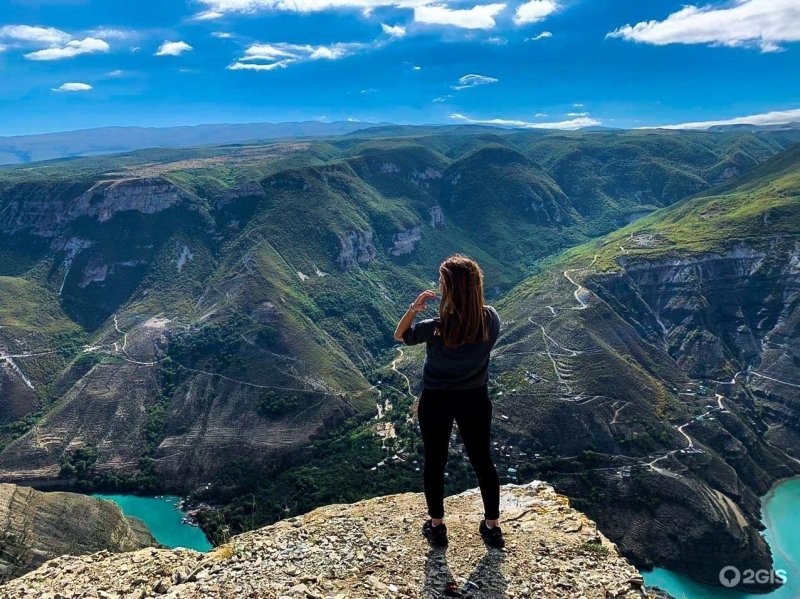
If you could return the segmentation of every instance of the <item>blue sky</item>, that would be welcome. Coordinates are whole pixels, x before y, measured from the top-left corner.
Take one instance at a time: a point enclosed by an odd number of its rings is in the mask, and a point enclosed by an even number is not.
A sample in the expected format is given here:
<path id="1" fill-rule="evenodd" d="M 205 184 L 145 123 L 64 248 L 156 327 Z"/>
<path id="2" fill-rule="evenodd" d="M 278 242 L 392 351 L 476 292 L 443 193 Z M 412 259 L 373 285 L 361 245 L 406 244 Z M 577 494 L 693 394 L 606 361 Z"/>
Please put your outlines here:
<path id="1" fill-rule="evenodd" d="M 614 127 L 633 127 L 719 121 L 747 116 L 750 121 L 766 123 L 800 119 L 800 0 L 727 0 L 689 4 L 665 0 L 185 0 L 0 0 L 0 136 L 114 125 L 162 126 L 200 123 L 348 119 L 405 123 L 449 123 L 486 122 L 519 126 L 569 128 L 597 124 Z"/>

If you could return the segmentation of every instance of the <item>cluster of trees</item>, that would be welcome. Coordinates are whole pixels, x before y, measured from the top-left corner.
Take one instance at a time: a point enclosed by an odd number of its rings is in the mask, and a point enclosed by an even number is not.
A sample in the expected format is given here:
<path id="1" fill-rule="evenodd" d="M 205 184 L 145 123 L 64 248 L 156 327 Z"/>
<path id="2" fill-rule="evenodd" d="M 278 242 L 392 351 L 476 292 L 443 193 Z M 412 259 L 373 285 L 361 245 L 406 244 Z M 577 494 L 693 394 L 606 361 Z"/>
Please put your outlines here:
<path id="1" fill-rule="evenodd" d="M 101 491 L 118 492 L 127 492 L 147 494 L 157 492 L 159 488 L 159 483 L 155 470 L 155 463 L 152 458 L 144 457 L 140 460 L 138 471 L 131 473 L 124 473 L 104 470 L 100 471 L 96 468 L 97 454 L 97 448 L 92 446 L 86 446 L 66 452 L 62 455 L 59 477 L 67 479 L 74 479 L 76 488 L 83 492 L 97 492 Z"/>

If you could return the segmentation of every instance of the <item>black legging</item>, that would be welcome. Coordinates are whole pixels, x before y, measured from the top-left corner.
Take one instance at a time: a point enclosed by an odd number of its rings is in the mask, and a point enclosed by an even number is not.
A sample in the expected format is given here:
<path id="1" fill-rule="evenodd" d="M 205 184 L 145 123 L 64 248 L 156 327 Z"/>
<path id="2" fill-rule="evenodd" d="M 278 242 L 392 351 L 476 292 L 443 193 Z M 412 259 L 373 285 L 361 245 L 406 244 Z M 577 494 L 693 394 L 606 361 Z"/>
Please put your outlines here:
<path id="1" fill-rule="evenodd" d="M 486 386 L 467 389 L 423 389 L 418 406 L 418 417 L 424 445 L 424 489 L 429 516 L 434 519 L 444 518 L 444 475 L 448 457 L 449 444 L 454 418 L 457 424 L 469 459 L 478 478 L 485 511 L 484 517 L 489 520 L 499 519 L 499 481 L 496 469 L 490 454 L 490 434 L 492 407 Z"/>

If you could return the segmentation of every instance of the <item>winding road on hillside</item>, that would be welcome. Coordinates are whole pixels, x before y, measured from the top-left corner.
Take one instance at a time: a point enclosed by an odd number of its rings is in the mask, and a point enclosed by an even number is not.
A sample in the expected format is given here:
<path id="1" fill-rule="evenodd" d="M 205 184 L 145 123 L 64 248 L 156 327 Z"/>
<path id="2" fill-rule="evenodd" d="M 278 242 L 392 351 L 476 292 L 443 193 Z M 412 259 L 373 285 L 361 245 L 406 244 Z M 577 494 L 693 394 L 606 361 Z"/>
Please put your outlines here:
<path id="1" fill-rule="evenodd" d="M 582 296 L 588 296 L 591 292 L 573 279 L 570 273 L 584 272 L 590 270 L 600 256 L 596 253 L 589 265 L 585 267 L 568 269 L 563 271 L 563 275 L 570 283 L 576 287 L 573 296 L 580 306 L 558 309 L 577 310 L 583 310 L 588 307 L 588 303 L 584 300 Z M 547 307 L 551 312 L 554 318 L 557 314 L 557 309 L 549 305 Z"/>
<path id="2" fill-rule="evenodd" d="M 20 359 L 29 358 L 47 355 L 55 353 L 56 350 L 46 350 L 48 351 L 34 352 L 28 352 L 16 354 L 0 354 L 0 362 L 6 362 L 18 375 L 26 386 L 32 390 L 36 390 L 32 382 L 25 374 L 15 361 L 15 359 Z"/>
<path id="3" fill-rule="evenodd" d="M 701 420 L 713 413 L 718 411 L 724 413 L 728 413 L 721 401 L 725 398 L 720 394 L 716 394 L 717 406 L 708 409 L 703 413 L 680 425 L 675 427 L 687 441 L 687 445 L 683 450 L 696 448 L 690 435 L 686 433 L 684 429 L 693 423 Z M 672 471 L 654 466 L 658 462 L 668 458 L 677 453 L 680 449 L 673 449 L 644 464 L 649 467 L 654 471 L 665 476 L 676 478 L 680 476 Z"/>
<path id="4" fill-rule="evenodd" d="M 396 358 L 392 360 L 390 367 L 392 370 L 398 374 L 405 380 L 407 388 L 407 394 L 413 398 L 416 398 L 412 391 L 410 381 L 407 376 L 398 370 L 396 366 L 398 361 L 404 357 L 404 350 L 400 347 L 396 347 L 399 354 Z"/>
<path id="5" fill-rule="evenodd" d="M 768 380 L 784 385 L 789 386 L 796 388 L 800 388 L 800 384 L 785 381 L 775 378 L 753 371 L 748 371 L 748 374 L 751 375 Z"/>
<path id="6" fill-rule="evenodd" d="M 563 394 L 555 400 L 568 402 L 583 406 L 595 401 L 599 401 L 604 404 L 609 402 L 615 411 L 612 419 L 609 424 L 614 425 L 620 424 L 619 415 L 631 402 L 603 395 L 589 395 L 581 392 L 576 393 L 570 378 L 577 367 L 569 363 L 572 358 L 600 353 L 599 349 L 580 350 L 571 348 L 560 342 L 547 332 L 546 327 L 531 316 L 526 320 L 540 329 L 544 343 L 545 352 L 534 352 L 547 356 L 551 363 L 558 383 L 563 388 Z M 558 315 L 558 310 L 584 310 L 588 308 L 591 291 L 575 280 L 571 273 L 585 272 L 589 271 L 599 258 L 595 253 L 591 262 L 585 267 L 568 269 L 563 271 L 563 276 L 575 289 L 573 296 L 578 305 L 565 308 L 555 308 L 550 305 L 546 306 L 554 318 Z"/>
<path id="7" fill-rule="evenodd" d="M 619 425 L 619 414 L 632 402 L 604 396 L 591 396 L 575 392 L 570 376 L 575 368 L 562 362 L 591 352 L 571 348 L 560 342 L 548 333 L 544 325 L 538 322 L 531 316 L 528 321 L 540 329 L 546 350 L 541 353 L 549 358 L 558 382 L 563 387 L 563 395 L 557 400 L 573 402 L 578 405 L 584 405 L 594 400 L 599 399 L 611 402 L 614 413 L 609 425 Z M 685 430 L 694 422 L 700 421 L 716 411 L 725 412 L 723 402 L 724 396 L 716 394 L 717 405 L 708 409 L 702 414 L 674 427 L 686 439 L 686 447 L 673 449 L 651 457 L 650 461 L 642 460 L 639 463 L 664 476 L 678 479 L 681 475 L 658 466 L 658 463 L 671 457 L 678 452 L 684 450 L 694 450 L 696 446 L 692 438 Z M 573 278 L 572 273 L 587 272 L 596 262 L 599 255 L 595 255 L 588 267 L 568 269 L 562 272 L 564 277 L 575 289 L 573 296 L 578 305 L 565 308 L 555 308 L 551 305 L 546 306 L 555 318 L 560 310 L 584 310 L 588 308 L 591 292 Z M 743 371 L 736 373 L 730 381 L 723 384 L 735 384 L 737 378 Z M 592 470 L 613 470 L 616 468 L 598 468 Z M 662 329 L 666 334 L 666 328 L 657 317 Z M 781 383 L 793 385 L 784 381 L 775 381 Z"/>
<path id="8" fill-rule="evenodd" d="M 177 362 L 173 362 L 177 367 L 187 371 L 223 380 L 247 387 L 262 389 L 269 389 L 310 393 L 332 396 L 342 395 L 342 392 L 334 391 L 328 391 L 305 387 L 290 387 L 255 383 L 233 378 L 221 373 L 186 366 Z M 137 360 L 128 353 L 128 332 L 121 329 L 116 315 L 112 317 L 115 331 L 122 336 L 121 341 L 115 341 L 111 343 L 94 346 L 85 346 L 82 350 L 86 353 L 98 352 L 105 348 L 113 348 L 110 353 L 116 357 L 134 365 L 152 367 L 163 361 L 165 358 L 152 361 L 145 361 Z M 375 384 L 353 394 L 352 397 L 356 397 L 374 390 L 381 396 L 380 390 Z"/>

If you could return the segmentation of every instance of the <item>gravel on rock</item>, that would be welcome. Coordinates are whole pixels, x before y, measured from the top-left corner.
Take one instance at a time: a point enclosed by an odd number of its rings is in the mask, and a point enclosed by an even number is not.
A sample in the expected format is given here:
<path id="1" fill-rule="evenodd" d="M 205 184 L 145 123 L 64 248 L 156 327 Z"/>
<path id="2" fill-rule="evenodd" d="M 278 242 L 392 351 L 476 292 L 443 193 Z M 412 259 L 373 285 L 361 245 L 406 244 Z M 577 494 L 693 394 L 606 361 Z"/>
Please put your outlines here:
<path id="1" fill-rule="evenodd" d="M 641 576 L 586 516 L 570 508 L 568 500 L 540 481 L 524 485 L 504 485 L 501 494 L 501 526 L 507 541 L 505 550 L 487 549 L 477 531 L 483 509 L 477 489 L 446 498 L 449 547 L 445 550 L 430 548 L 419 531 L 426 516 L 423 495 L 410 493 L 375 498 L 352 504 L 331 505 L 233 538 L 230 542 L 205 555 L 188 549 L 147 549 L 121 554 L 102 552 L 84 556 L 63 556 L 49 561 L 36 570 L 0 586 L 0 598 L 36 597 L 52 599 L 169 597 L 203 599 L 217 597 L 288 599 L 413 598 L 439 599 L 452 581 L 465 598 L 523 598 L 594 599 L 646 597 Z"/>

